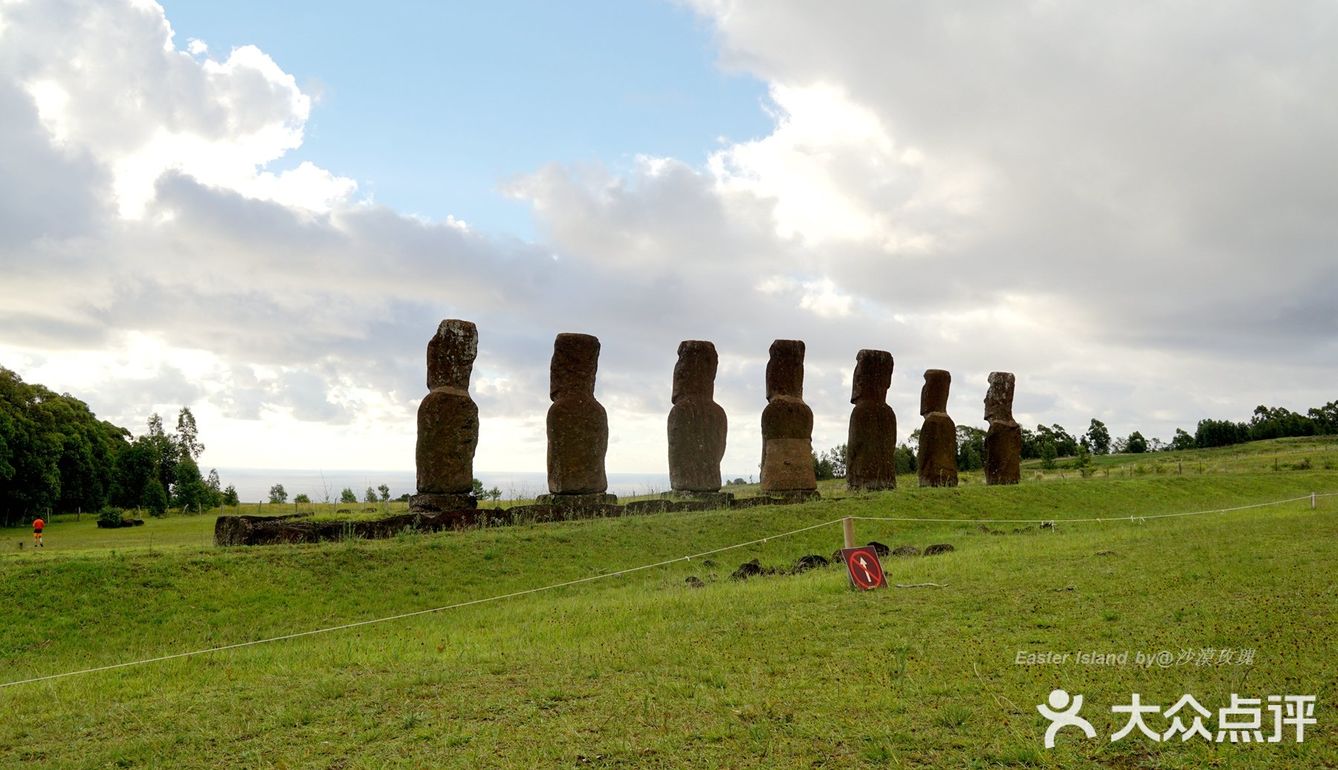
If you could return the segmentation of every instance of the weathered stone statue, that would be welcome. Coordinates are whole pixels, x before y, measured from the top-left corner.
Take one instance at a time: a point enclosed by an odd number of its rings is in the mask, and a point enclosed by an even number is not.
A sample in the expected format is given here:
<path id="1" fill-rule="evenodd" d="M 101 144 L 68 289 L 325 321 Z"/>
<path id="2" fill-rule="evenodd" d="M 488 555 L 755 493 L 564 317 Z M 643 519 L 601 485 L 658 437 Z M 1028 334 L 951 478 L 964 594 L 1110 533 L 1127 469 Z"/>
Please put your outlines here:
<path id="1" fill-rule="evenodd" d="M 689 340 L 680 343 L 677 362 L 673 371 L 672 407 L 668 417 L 668 452 L 671 489 L 679 493 L 717 493 L 721 487 L 720 464 L 726 448 L 727 418 L 723 408 L 713 400 L 715 378 L 718 365 L 718 356 L 713 344 L 707 341 Z"/>
<path id="2" fill-rule="evenodd" d="M 812 452 L 813 413 L 802 400 L 804 343 L 798 340 L 775 340 L 770 348 L 770 358 L 766 371 L 766 396 L 768 401 L 761 418 L 763 445 L 760 478 L 762 490 L 766 492 L 801 493 L 816 494 L 816 481 Z"/>
<path id="3" fill-rule="evenodd" d="M 956 434 L 956 426 L 946 411 L 951 379 L 950 373 L 944 370 L 930 369 L 925 372 L 925 383 L 922 390 L 920 411 L 924 418 L 919 441 L 917 463 L 920 486 L 941 486 L 956 487 L 958 480 Z"/>
<path id="4" fill-rule="evenodd" d="M 896 415 L 886 401 L 894 366 L 894 359 L 888 351 L 864 349 L 859 351 L 853 378 L 851 402 L 854 406 L 850 418 L 847 447 L 846 476 L 848 488 L 869 490 L 892 489 L 896 486 L 895 464 L 896 428 Z"/>
<path id="5" fill-rule="evenodd" d="M 410 509 L 421 512 L 446 511 L 474 508 L 476 503 L 472 495 L 473 459 L 478 439 L 478 409 L 468 392 L 472 366 L 477 354 L 477 330 L 473 322 L 451 319 L 442 321 L 427 347 L 427 385 L 430 391 L 421 403 L 418 412 L 416 453 L 417 493 L 411 500 Z"/>
<path id="6" fill-rule="evenodd" d="M 594 392 L 600 344 L 596 337 L 584 334 L 562 333 L 556 337 L 550 372 L 550 396 L 553 402 L 547 413 L 547 458 L 549 495 L 540 497 L 539 502 L 547 504 L 569 504 L 578 506 L 613 503 L 617 498 L 606 494 L 607 482 L 605 463 L 608 440 L 608 425 L 606 411 L 595 398 Z"/>
<path id="7" fill-rule="evenodd" d="M 984 471 L 987 485 L 1019 484 L 1022 441 L 1021 427 L 1013 418 L 1012 407 L 1015 384 L 1014 374 L 1006 372 L 991 372 L 988 378 L 989 386 L 984 403 L 985 407 L 984 416 L 989 425 L 984 444 Z"/>

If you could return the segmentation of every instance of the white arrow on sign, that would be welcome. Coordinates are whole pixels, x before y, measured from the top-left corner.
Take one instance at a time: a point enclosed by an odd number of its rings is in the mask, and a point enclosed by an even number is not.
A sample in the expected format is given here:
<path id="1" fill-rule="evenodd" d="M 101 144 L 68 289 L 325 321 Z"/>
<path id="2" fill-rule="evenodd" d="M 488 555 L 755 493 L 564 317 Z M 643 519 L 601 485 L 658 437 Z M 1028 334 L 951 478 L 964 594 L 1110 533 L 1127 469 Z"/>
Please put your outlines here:
<path id="1" fill-rule="evenodd" d="M 866 581 L 870 584 L 874 582 L 867 565 L 867 560 L 861 555 L 858 560 L 860 566 L 866 576 Z"/>

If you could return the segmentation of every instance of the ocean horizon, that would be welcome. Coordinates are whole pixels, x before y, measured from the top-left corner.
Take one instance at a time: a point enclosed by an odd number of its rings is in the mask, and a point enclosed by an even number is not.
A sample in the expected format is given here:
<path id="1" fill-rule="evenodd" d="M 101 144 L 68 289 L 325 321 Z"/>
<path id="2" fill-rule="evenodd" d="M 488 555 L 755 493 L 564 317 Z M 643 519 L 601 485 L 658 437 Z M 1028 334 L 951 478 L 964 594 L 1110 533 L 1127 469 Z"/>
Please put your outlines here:
<path id="1" fill-rule="evenodd" d="M 342 489 L 349 488 L 362 500 L 368 487 L 375 489 L 382 484 L 389 486 L 392 499 L 416 492 L 416 475 L 414 471 L 230 468 L 219 466 L 218 471 L 222 486 L 234 485 L 241 501 L 245 503 L 266 502 L 272 485 L 282 484 L 290 501 L 299 494 L 307 494 L 313 502 L 338 502 Z M 502 472 L 481 470 L 474 473 L 486 489 L 497 488 L 502 492 L 502 500 L 525 499 L 548 493 L 546 472 Z M 609 492 L 621 496 L 656 494 L 670 490 L 668 473 L 608 473 Z"/>

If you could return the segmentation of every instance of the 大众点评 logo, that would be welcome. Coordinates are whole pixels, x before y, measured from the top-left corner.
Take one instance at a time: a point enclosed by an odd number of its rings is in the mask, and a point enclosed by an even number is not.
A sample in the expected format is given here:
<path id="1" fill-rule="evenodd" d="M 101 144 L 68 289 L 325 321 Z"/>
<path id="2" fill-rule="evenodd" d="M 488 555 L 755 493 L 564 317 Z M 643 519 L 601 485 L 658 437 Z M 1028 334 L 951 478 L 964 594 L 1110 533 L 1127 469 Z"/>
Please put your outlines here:
<path id="1" fill-rule="evenodd" d="M 1315 724 L 1314 711 L 1316 695 L 1270 695 L 1265 698 L 1243 698 L 1232 692 L 1229 704 L 1214 712 L 1206 708 L 1191 695 L 1185 694 L 1164 711 L 1159 705 L 1143 704 L 1139 693 L 1132 693 L 1129 704 L 1111 706 L 1111 713 L 1129 715 L 1124 726 L 1110 736 L 1111 742 L 1119 741 L 1137 730 L 1152 741 L 1163 742 L 1178 737 L 1183 742 L 1195 737 L 1212 742 L 1252 743 L 1281 743 L 1287 728 L 1294 727 L 1295 743 L 1304 742 L 1304 727 Z M 1049 695 L 1046 703 L 1035 707 L 1050 723 L 1044 734 L 1044 747 L 1053 749 L 1057 733 L 1066 726 L 1080 729 L 1088 739 L 1096 737 L 1096 730 L 1090 722 L 1078 714 L 1084 704 L 1082 695 L 1071 695 L 1063 689 L 1055 689 Z M 1167 720 L 1165 729 L 1159 730 L 1149 726 L 1146 719 L 1149 715 Z M 1203 720 L 1212 720 L 1216 715 L 1216 730 L 1209 729 Z M 1265 727 L 1265 711 L 1271 718 Z"/>

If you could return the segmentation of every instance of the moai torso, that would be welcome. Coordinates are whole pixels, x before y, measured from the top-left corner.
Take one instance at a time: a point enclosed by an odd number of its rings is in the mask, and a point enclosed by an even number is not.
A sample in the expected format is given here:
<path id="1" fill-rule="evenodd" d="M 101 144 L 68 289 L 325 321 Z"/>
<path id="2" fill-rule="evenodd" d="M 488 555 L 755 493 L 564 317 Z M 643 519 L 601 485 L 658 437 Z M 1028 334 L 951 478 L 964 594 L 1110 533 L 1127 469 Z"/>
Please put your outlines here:
<path id="1" fill-rule="evenodd" d="M 817 489 L 812 456 L 813 413 L 802 400 L 804 343 L 798 340 L 775 340 L 770 348 L 770 358 L 766 372 L 766 391 L 768 403 L 763 412 L 761 422 L 763 445 L 760 480 L 763 491 L 809 491 Z"/>
<path id="2" fill-rule="evenodd" d="M 984 470 L 987 485 L 1017 484 L 1020 480 L 1020 466 L 1022 443 L 1021 428 L 1013 418 L 1012 407 L 1015 385 L 1014 374 L 1006 372 L 991 372 L 988 379 L 989 387 L 985 399 L 985 419 L 990 421 L 984 444 L 985 453 Z"/>
<path id="3" fill-rule="evenodd" d="M 604 493 L 607 489 L 605 462 L 608 439 L 607 413 L 595 398 L 594 391 L 600 344 L 596 337 L 583 334 L 561 333 L 556 337 L 550 372 L 550 396 L 553 402 L 547 413 L 548 452 L 547 457 L 549 491 L 555 495 Z"/>
<path id="4" fill-rule="evenodd" d="M 668 448 L 671 489 L 677 492 L 718 492 L 721 486 L 720 464 L 726 448 L 727 418 L 723 408 L 713 401 L 714 383 L 718 365 L 718 357 L 712 342 L 689 340 L 680 344 L 673 376 L 672 407 L 668 417 Z"/>
<path id="5" fill-rule="evenodd" d="M 895 467 L 896 421 L 895 413 L 886 401 L 894 366 L 893 356 L 887 351 L 865 349 L 859 352 L 853 378 L 851 402 L 853 406 L 849 423 L 846 476 L 848 488 L 873 490 L 896 488 Z"/>
<path id="6" fill-rule="evenodd" d="M 472 322 L 451 319 L 442 321 L 427 347 L 427 383 L 429 391 L 418 409 L 418 431 L 416 448 L 417 488 L 419 493 L 438 494 L 466 494 L 472 491 L 472 463 L 478 439 L 478 409 L 467 392 L 477 349 L 477 330 Z"/>
<path id="7" fill-rule="evenodd" d="M 951 379 L 950 373 L 944 370 L 931 369 L 925 372 L 925 383 L 922 389 L 921 402 L 921 413 L 924 418 L 920 436 L 917 457 L 917 468 L 920 486 L 942 486 L 955 487 L 958 482 L 956 435 L 956 426 L 946 411 Z"/>

